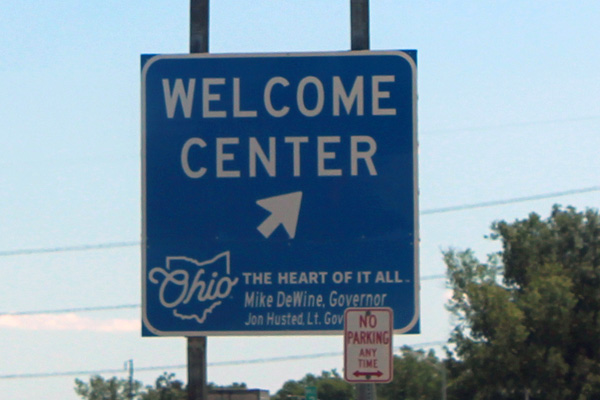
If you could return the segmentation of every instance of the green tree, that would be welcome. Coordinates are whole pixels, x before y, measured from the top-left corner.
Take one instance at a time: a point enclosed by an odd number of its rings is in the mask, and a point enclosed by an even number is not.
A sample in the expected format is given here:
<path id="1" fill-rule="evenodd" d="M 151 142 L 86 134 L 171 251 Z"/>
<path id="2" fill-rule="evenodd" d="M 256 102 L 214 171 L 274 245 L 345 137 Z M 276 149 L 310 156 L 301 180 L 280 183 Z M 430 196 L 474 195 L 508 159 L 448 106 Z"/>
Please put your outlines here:
<path id="1" fill-rule="evenodd" d="M 109 379 L 105 379 L 100 376 L 92 376 L 87 383 L 78 379 L 75 380 L 75 391 L 78 396 L 85 400 L 187 400 L 187 393 L 186 388 L 182 381 L 175 379 L 175 374 L 165 372 L 155 380 L 153 387 L 151 384 L 144 387 L 142 382 L 134 380 L 132 390 L 132 397 L 130 397 L 130 384 L 128 379 L 113 377 Z M 236 389 L 240 390 L 247 389 L 246 384 L 234 382 L 231 385 L 221 386 L 211 383 L 207 383 L 208 391 L 222 389 Z"/>
<path id="2" fill-rule="evenodd" d="M 304 397 L 306 386 L 315 386 L 317 389 L 317 396 L 319 400 L 353 400 L 355 397 L 354 389 L 352 385 L 348 383 L 338 374 L 336 370 L 330 371 L 323 371 L 319 377 L 312 374 L 308 374 L 299 381 L 290 380 L 284 383 L 283 387 L 272 397 L 272 400 L 288 400 L 295 397 Z"/>
<path id="3" fill-rule="evenodd" d="M 165 372 L 156 379 L 154 386 L 146 386 L 146 391 L 140 395 L 141 400 L 187 400 L 187 392 L 182 382 L 173 378 L 175 378 L 175 374 Z"/>
<path id="4" fill-rule="evenodd" d="M 128 379 L 113 377 L 107 380 L 100 376 L 92 376 L 87 383 L 79 379 L 75 379 L 75 391 L 77 395 L 86 400 L 129 400 L 130 384 Z M 139 392 L 142 386 L 142 383 L 138 381 L 133 381 L 133 393 L 135 399 L 139 399 Z"/>
<path id="5" fill-rule="evenodd" d="M 421 350 L 414 350 L 406 346 L 401 349 L 401 356 L 394 356 L 393 366 L 394 370 L 393 377 L 393 381 L 388 384 L 377 385 L 378 400 L 438 400 L 442 398 L 442 386 L 444 370 L 444 366 L 438 359 L 433 351 L 425 352 Z"/>
<path id="6" fill-rule="evenodd" d="M 456 345 L 453 355 L 453 368 L 452 393 L 470 392 L 473 399 L 500 400 L 508 399 L 585 400 L 600 398 L 600 219 L 597 209 L 578 213 L 572 206 L 565 209 L 555 206 L 549 218 L 543 220 L 538 214 L 530 214 L 528 218 L 510 223 L 502 221 L 493 224 L 491 238 L 502 243 L 502 252 L 488 256 L 487 263 L 480 262 L 470 250 L 445 252 L 444 257 L 453 294 L 448 306 L 455 316 L 457 323 L 450 340 Z"/>

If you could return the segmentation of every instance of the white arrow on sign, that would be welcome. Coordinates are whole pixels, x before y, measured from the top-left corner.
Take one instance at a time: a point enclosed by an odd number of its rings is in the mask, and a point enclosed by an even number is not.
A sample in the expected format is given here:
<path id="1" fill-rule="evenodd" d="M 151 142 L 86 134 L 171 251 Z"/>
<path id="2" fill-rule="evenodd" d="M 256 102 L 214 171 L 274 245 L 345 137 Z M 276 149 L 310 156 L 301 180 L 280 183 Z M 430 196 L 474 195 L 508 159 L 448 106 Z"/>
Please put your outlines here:
<path id="1" fill-rule="evenodd" d="M 256 203 L 272 214 L 260 224 L 257 228 L 264 237 L 268 239 L 279 225 L 283 226 L 292 240 L 295 236 L 300 209 L 302 196 L 302 192 L 294 192 L 288 194 L 280 195 L 259 200 Z"/>

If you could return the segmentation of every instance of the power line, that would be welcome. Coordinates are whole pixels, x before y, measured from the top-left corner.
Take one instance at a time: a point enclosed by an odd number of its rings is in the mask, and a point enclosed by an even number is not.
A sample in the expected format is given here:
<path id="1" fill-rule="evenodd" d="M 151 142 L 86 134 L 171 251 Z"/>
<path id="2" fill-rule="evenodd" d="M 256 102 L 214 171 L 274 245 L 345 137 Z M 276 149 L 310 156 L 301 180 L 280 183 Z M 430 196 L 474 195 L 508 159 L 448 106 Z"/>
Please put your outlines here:
<path id="1" fill-rule="evenodd" d="M 420 276 L 420 281 L 429 280 L 445 279 L 447 275 L 443 274 L 437 274 L 435 275 L 429 275 L 421 277 Z"/>
<path id="2" fill-rule="evenodd" d="M 79 313 L 103 311 L 110 311 L 126 309 L 136 309 L 141 308 L 141 304 L 124 304 L 123 305 L 99 306 L 59 309 L 45 310 L 36 310 L 12 312 L 0 312 L 0 317 L 5 316 L 21 316 L 48 315 L 70 313 Z M 439 274 L 435 275 L 428 275 L 420 278 L 421 281 L 430 280 L 444 279 L 447 277 L 443 274 Z"/>
<path id="3" fill-rule="evenodd" d="M 27 316 L 32 315 L 53 314 L 76 313 L 88 312 L 105 311 L 110 311 L 124 309 L 130 309 L 139 308 L 142 306 L 139 304 L 123 304 L 125 305 L 102 306 L 90 307 L 68 308 L 64 309 L 42 310 L 29 311 L 11 312 L 0 312 L 0 316 Z"/>
<path id="4" fill-rule="evenodd" d="M 562 123 L 580 122 L 587 121 L 591 121 L 600 119 L 600 116 L 585 116 L 579 117 L 561 119 L 545 120 L 527 121 L 494 125 L 482 126 L 477 127 L 455 128 L 425 130 L 420 133 L 425 136 L 433 134 L 460 132 L 468 132 L 485 131 L 519 127 L 523 127 L 539 125 L 544 125 Z"/>
<path id="5" fill-rule="evenodd" d="M 480 208 L 524 202 L 592 192 L 600 191 L 600 186 L 592 186 L 592 187 L 535 195 L 502 200 L 460 205 L 442 208 L 424 210 L 419 213 L 422 215 L 428 215 L 459 211 Z M 0 252 L 0 256 L 29 254 L 53 252 L 100 249 L 118 247 L 135 246 L 139 245 L 139 242 L 114 242 L 105 244 L 91 245 L 87 245 L 38 249 L 16 250 Z M 28 311 L 11 313 L 0 313 L 0 316 L 5 315 L 15 316 L 28 315 L 53 314 L 75 312 L 73 313 L 113 310 L 142 307 L 138 304 L 131 304 L 127 305 L 105 306 L 94 307 L 74 308 L 59 310 Z M 444 279 L 446 275 L 421 276 L 421 280 Z"/>
<path id="6" fill-rule="evenodd" d="M 0 375 L 0 379 L 16 379 L 39 378 L 47 378 L 58 377 L 71 376 L 88 375 L 113 374 L 125 372 L 125 369 L 103 369 L 105 370 L 73 371 L 52 372 L 42 373 L 30 373 L 16 374 Z"/>
<path id="7" fill-rule="evenodd" d="M 567 196 L 600 191 L 600 186 L 593 186 L 591 187 L 555 192 L 551 192 L 543 194 L 477 203 L 466 204 L 454 206 L 422 210 L 419 215 L 429 215 L 489 207 L 517 203 L 531 201 Z M 140 246 L 140 241 L 124 241 L 122 242 L 112 242 L 96 244 L 90 244 L 56 247 L 25 249 L 20 249 L 0 251 L 0 257 L 24 255 L 79 251 L 86 251 L 128 247 Z"/>
<path id="8" fill-rule="evenodd" d="M 264 358 L 210 362 L 206 365 L 210 367 L 219 367 L 269 363 L 313 359 L 342 356 L 344 352 L 325 352 L 321 353 L 283 356 Z M 20 379 L 47 378 L 88 375 L 114 374 L 125 373 L 127 369 L 105 369 L 89 370 L 69 371 L 15 374 L 0 375 L 0 379 Z M 136 367 L 136 372 L 153 371 L 167 371 L 177 369 L 183 369 L 187 368 L 187 364 L 178 364 L 176 365 L 150 366 L 146 367 Z M 432 342 L 419 343 L 407 346 L 414 348 L 435 347 L 446 345 L 446 341 L 436 341 Z M 393 347 L 395 351 L 400 350 L 405 345 Z"/>
<path id="9" fill-rule="evenodd" d="M 0 251 L 0 256 L 30 255 L 36 254 L 51 253 L 65 252 L 82 251 L 97 250 L 117 248 L 139 246 L 141 242 L 137 241 L 126 241 L 122 242 L 112 242 L 96 244 L 75 245 L 71 246 L 55 247 L 10 250 L 4 251 Z"/>
<path id="10" fill-rule="evenodd" d="M 421 211 L 419 215 L 427 215 L 436 214 L 473 209 L 510 204 L 531 201 L 553 198 L 571 195 L 600 191 L 600 186 L 593 186 L 591 187 L 558 192 L 554 192 L 536 195 L 520 197 L 508 199 L 476 203 L 440 208 L 430 209 Z"/>
<path id="11" fill-rule="evenodd" d="M 419 213 L 422 215 L 429 215 L 502 205 L 530 201 L 552 198 L 570 195 L 600 191 L 600 186 L 592 186 L 592 187 L 521 197 L 509 199 L 460 205 L 442 208 L 430 209 L 424 210 Z M 13 250 L 0 252 L 0 256 L 20 255 L 72 251 L 83 251 L 109 248 L 139 246 L 140 242 L 110 242 L 105 244 L 72 246 L 49 248 L 31 249 Z M 0 313 L 0 315 L 15 316 L 50 314 L 104 311 L 132 308 L 140 308 L 140 304 L 129 304 L 125 305 L 105 306 L 92 307 L 73 308 L 54 310 L 41 310 L 17 312 L 5 313 Z M 439 275 L 423 276 L 420 280 L 444 279 L 445 275 Z"/>

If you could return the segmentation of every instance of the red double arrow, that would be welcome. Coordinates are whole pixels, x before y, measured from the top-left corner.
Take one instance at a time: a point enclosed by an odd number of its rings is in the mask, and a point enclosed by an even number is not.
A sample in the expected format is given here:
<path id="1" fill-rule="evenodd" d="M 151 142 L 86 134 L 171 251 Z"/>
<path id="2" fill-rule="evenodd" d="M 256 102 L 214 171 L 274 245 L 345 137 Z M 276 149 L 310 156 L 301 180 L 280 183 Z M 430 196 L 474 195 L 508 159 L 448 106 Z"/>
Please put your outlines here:
<path id="1" fill-rule="evenodd" d="M 381 377 L 383 374 L 384 373 L 378 370 L 377 372 L 368 372 L 356 371 L 352 374 L 356 377 L 365 376 L 368 378 L 370 376 L 372 376 Z"/>

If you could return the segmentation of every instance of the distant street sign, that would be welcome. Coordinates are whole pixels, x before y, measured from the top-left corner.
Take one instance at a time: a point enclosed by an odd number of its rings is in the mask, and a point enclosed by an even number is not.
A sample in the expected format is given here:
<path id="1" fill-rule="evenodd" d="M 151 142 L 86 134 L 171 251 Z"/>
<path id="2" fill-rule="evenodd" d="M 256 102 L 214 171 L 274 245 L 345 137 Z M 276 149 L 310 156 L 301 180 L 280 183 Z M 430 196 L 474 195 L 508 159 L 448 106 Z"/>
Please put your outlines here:
<path id="1" fill-rule="evenodd" d="M 142 56 L 142 212 L 143 216 L 142 293 L 144 334 L 188 336 L 259 334 L 342 334 L 344 310 L 349 307 L 393 307 L 396 333 L 418 331 L 418 257 L 416 123 L 416 51 L 295 54 L 221 55 L 202 54 Z"/>
<path id="2" fill-rule="evenodd" d="M 307 386 L 305 389 L 305 400 L 317 400 L 317 388 L 314 386 Z"/>
<path id="3" fill-rule="evenodd" d="M 393 328 L 393 311 L 389 308 L 350 308 L 345 311 L 344 348 L 344 362 L 345 380 L 352 383 L 386 383 L 391 381 L 393 377 L 393 361 L 392 350 Z"/>

